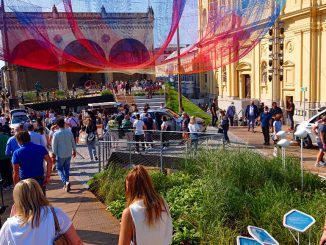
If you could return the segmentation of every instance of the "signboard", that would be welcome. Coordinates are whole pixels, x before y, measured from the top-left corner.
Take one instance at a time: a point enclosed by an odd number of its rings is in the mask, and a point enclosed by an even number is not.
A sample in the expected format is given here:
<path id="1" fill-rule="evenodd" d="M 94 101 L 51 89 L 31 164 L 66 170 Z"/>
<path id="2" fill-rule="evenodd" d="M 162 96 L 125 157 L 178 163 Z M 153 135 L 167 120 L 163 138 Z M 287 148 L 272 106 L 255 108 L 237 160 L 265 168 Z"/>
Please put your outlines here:
<path id="1" fill-rule="evenodd" d="M 279 243 L 265 230 L 261 228 L 252 226 L 248 226 L 248 228 L 247 228 L 250 235 L 257 241 L 262 244 L 267 245 L 279 245 Z"/>
<path id="2" fill-rule="evenodd" d="M 256 241 L 255 239 L 241 236 L 238 236 L 237 239 L 237 245 L 264 245 L 261 243 Z"/>
<path id="3" fill-rule="evenodd" d="M 284 215 L 283 222 L 284 227 L 294 230 L 298 232 L 304 232 L 308 229 L 315 223 L 315 219 L 311 216 L 300 211 L 293 209 Z"/>

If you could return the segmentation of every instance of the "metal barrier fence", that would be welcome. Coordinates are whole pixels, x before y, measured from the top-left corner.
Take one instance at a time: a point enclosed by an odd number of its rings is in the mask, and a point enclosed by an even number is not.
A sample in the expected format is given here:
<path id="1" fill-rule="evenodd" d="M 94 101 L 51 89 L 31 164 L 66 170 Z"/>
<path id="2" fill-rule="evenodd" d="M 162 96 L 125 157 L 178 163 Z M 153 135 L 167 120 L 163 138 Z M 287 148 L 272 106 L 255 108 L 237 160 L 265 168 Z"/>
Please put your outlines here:
<path id="1" fill-rule="evenodd" d="M 122 166 L 130 166 L 140 164 L 148 166 L 158 167 L 163 171 L 164 168 L 178 168 L 178 163 L 182 160 L 187 160 L 188 157 L 200 150 L 211 150 L 221 148 L 228 148 L 244 146 L 240 142 L 232 141 L 231 139 L 231 143 L 223 142 L 223 135 L 216 132 L 202 132 L 195 135 L 178 131 L 144 131 L 144 135 L 135 135 L 135 131 L 131 130 L 126 131 L 119 130 L 107 132 L 103 135 L 103 139 L 98 142 L 99 167 L 99 171 L 105 168 L 112 163 L 119 164 Z"/>

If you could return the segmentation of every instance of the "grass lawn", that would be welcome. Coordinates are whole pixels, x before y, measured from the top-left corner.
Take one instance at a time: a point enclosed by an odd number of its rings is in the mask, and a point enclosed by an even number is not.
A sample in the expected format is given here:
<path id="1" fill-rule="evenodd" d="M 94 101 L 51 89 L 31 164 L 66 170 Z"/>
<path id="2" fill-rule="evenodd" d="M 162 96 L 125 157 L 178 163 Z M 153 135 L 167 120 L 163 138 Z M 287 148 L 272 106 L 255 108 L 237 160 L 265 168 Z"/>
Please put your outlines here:
<path id="1" fill-rule="evenodd" d="M 190 116 L 194 116 L 202 118 L 205 121 L 206 125 L 210 125 L 211 120 L 211 116 L 193 103 L 188 99 L 186 97 L 182 96 L 183 107 L 185 112 L 187 112 Z M 178 95 L 177 91 L 172 87 L 170 85 L 166 85 L 166 105 L 174 111 L 179 112 Z"/>

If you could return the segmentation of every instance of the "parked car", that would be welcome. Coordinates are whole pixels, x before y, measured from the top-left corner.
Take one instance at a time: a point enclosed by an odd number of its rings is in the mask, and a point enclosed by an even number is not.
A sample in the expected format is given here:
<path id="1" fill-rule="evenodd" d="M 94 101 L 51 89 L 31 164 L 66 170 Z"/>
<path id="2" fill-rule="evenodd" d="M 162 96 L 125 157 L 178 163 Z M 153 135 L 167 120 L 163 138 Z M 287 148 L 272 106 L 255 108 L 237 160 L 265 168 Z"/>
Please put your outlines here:
<path id="1" fill-rule="evenodd" d="M 321 117 L 326 116 L 326 109 L 323 110 L 319 112 L 314 116 L 305 121 L 300 123 L 300 124 L 295 125 L 295 128 L 294 133 L 298 130 L 304 129 L 308 132 L 308 136 L 303 140 L 303 146 L 306 148 L 311 148 L 312 146 L 317 144 L 316 142 L 316 138 L 315 134 L 312 130 L 313 127 L 317 120 L 319 120 Z M 300 139 L 299 139 L 294 136 L 295 140 L 296 140 L 301 143 Z"/>
<path id="2" fill-rule="evenodd" d="M 182 131 L 182 120 L 183 120 L 181 116 L 172 110 L 167 108 L 163 109 L 147 110 L 150 115 L 152 119 L 153 118 L 156 124 L 156 127 L 159 128 L 158 122 L 159 122 L 161 118 L 162 121 L 163 116 L 166 116 L 167 118 L 168 123 L 170 126 L 170 130 L 173 131 Z M 206 128 L 204 120 L 200 118 L 197 118 L 196 120 L 200 127 L 200 131 L 203 132 L 207 129 Z"/>
<path id="3" fill-rule="evenodd" d="M 11 117 L 10 126 L 12 129 L 16 127 L 21 124 L 32 123 L 32 120 L 29 118 L 28 113 L 26 110 L 22 109 L 15 109 L 10 111 Z"/>

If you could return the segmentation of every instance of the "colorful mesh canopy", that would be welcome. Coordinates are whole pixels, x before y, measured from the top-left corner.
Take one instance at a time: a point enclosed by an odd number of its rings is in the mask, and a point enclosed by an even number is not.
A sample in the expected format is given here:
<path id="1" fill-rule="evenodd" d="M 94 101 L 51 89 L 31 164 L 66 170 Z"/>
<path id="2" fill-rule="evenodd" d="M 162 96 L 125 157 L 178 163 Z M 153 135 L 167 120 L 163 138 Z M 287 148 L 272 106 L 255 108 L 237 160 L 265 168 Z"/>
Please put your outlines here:
<path id="1" fill-rule="evenodd" d="M 0 58 L 10 63 L 32 68 L 57 71 L 78 72 L 94 72 L 151 73 L 157 72 L 168 74 L 201 72 L 218 68 L 236 61 L 246 55 L 260 41 L 277 18 L 286 0 L 211 0 L 206 8 L 200 6 L 201 1 L 195 0 L 153 0 L 148 2 L 144 0 L 28 0 L 23 1 L 15 0 L 6 0 L 0 17 L 2 42 L 0 49 Z M 182 49 L 180 55 L 175 51 L 167 55 L 176 45 L 176 32 L 179 25 Z M 181 62 L 181 68 L 177 64 L 177 60 L 180 56 Z"/>

